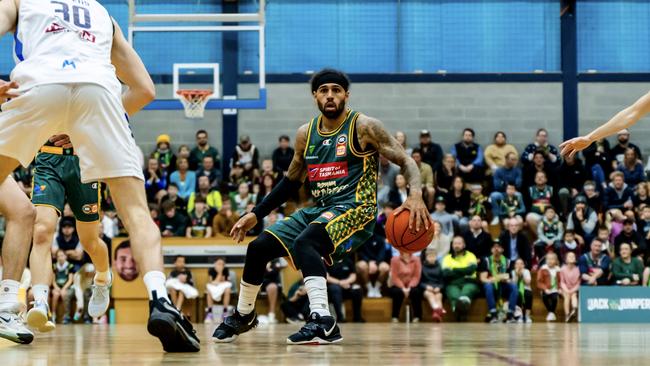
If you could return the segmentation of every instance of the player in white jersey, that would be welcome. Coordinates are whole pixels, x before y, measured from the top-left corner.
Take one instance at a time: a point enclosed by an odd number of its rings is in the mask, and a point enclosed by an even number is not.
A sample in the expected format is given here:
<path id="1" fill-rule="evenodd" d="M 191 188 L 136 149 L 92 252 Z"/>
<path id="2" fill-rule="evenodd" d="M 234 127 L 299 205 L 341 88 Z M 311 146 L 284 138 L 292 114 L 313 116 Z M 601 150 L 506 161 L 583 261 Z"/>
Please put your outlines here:
<path id="1" fill-rule="evenodd" d="M 34 209 L 12 179 L 7 177 L 19 164 L 28 165 L 44 141 L 53 135 L 68 134 L 78 153 L 82 182 L 102 180 L 107 183 L 122 221 L 129 233 L 135 258 L 145 273 L 144 280 L 150 299 L 149 333 L 159 338 L 167 352 L 184 352 L 199 351 L 200 344 L 190 323 L 171 305 L 166 292 L 159 231 L 150 216 L 147 206 L 142 173 L 135 143 L 128 124 L 128 116 L 138 112 L 156 96 L 153 83 L 138 55 L 128 43 L 119 27 L 104 8 L 96 0 L 0 0 L 0 35 L 14 30 L 16 66 L 12 72 L 10 82 L 0 81 L 0 98 L 13 98 L 3 104 L 0 116 L 0 211 L 8 220 L 3 252 L 5 263 L 4 277 L 0 285 L 0 336 L 21 343 L 30 343 L 34 335 L 22 325 L 18 317 L 18 280 L 25 264 L 34 222 Z M 128 87 L 123 94 L 118 78 Z"/>

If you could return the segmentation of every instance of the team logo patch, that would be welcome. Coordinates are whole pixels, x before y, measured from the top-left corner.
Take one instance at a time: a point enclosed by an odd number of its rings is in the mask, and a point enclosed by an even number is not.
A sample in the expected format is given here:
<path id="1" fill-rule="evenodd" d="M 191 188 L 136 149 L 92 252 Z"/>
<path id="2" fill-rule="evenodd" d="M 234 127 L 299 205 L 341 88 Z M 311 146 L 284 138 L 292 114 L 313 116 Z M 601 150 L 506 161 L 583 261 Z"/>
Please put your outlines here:
<path id="1" fill-rule="evenodd" d="M 337 145 L 344 144 L 347 142 L 347 135 L 345 134 L 341 135 L 340 135 L 337 140 Z"/>
<path id="2" fill-rule="evenodd" d="M 87 204 L 82 206 L 82 212 L 85 214 L 94 214 L 98 212 L 98 205 L 96 204 Z"/>
<path id="3" fill-rule="evenodd" d="M 331 139 L 327 139 L 323 141 L 322 145 L 325 146 L 330 146 L 332 143 Z"/>
<path id="4" fill-rule="evenodd" d="M 47 186 L 43 185 L 34 185 L 33 191 L 33 195 L 40 195 L 45 194 L 45 189 L 46 191 Z"/>
<path id="5" fill-rule="evenodd" d="M 309 148 L 309 154 L 312 154 L 315 148 L 315 145 L 310 145 Z"/>
<path id="6" fill-rule="evenodd" d="M 341 162 L 337 162 L 324 164 L 318 164 L 308 165 L 308 172 L 310 181 L 315 181 L 332 180 L 348 176 L 348 166 L 346 161 Z"/>
<path id="7" fill-rule="evenodd" d="M 328 211 L 321 214 L 321 218 L 322 217 L 329 221 L 335 216 L 333 212 Z"/>
<path id="8" fill-rule="evenodd" d="M 347 152 L 347 147 L 346 149 L 347 141 L 347 135 L 343 134 L 344 135 L 340 135 L 337 139 L 336 152 L 336 157 L 342 157 L 346 156 Z"/>
<path id="9" fill-rule="evenodd" d="M 96 189 L 98 188 L 98 184 L 96 181 L 95 183 L 91 183 L 93 184 L 91 185 L 92 189 Z"/>

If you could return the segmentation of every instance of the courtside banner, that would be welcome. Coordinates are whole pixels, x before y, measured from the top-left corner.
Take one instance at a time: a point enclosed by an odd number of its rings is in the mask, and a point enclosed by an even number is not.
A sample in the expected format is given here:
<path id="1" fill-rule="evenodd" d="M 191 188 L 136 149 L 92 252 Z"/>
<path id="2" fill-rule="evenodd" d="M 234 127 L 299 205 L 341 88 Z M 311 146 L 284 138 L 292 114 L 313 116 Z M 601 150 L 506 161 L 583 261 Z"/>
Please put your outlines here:
<path id="1" fill-rule="evenodd" d="M 579 312 L 579 318 L 581 323 L 650 323 L 650 287 L 630 286 L 600 286 L 596 287 L 588 286 L 581 286 L 579 292 L 580 303 Z"/>

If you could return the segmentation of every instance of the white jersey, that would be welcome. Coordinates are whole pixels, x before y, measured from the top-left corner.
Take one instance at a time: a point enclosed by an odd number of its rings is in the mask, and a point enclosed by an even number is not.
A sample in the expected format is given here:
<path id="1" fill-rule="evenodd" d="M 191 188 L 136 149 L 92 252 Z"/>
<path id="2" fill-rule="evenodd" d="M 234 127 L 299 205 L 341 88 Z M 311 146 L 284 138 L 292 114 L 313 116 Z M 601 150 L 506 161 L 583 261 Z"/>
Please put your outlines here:
<path id="1" fill-rule="evenodd" d="M 111 62 L 111 53 L 114 31 L 112 20 L 106 9 L 95 0 L 20 0 L 17 26 L 14 36 L 14 57 L 17 64 L 11 74 L 11 80 L 18 83 L 22 92 L 35 86 L 46 84 L 91 83 L 100 85 L 119 97 L 121 93 L 121 86 L 115 73 L 115 69 Z"/>

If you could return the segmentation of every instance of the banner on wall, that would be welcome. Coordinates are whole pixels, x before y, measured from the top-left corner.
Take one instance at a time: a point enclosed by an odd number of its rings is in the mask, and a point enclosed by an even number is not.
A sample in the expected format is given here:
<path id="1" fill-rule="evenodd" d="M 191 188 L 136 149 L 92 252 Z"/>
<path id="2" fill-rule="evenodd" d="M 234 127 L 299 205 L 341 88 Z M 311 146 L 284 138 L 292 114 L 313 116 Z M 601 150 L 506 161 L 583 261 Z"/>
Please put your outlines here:
<path id="1" fill-rule="evenodd" d="M 650 287 L 630 286 L 631 287 L 619 286 L 600 286 L 596 287 L 586 286 L 581 286 L 579 294 L 580 300 L 579 315 L 581 323 L 650 323 Z"/>

